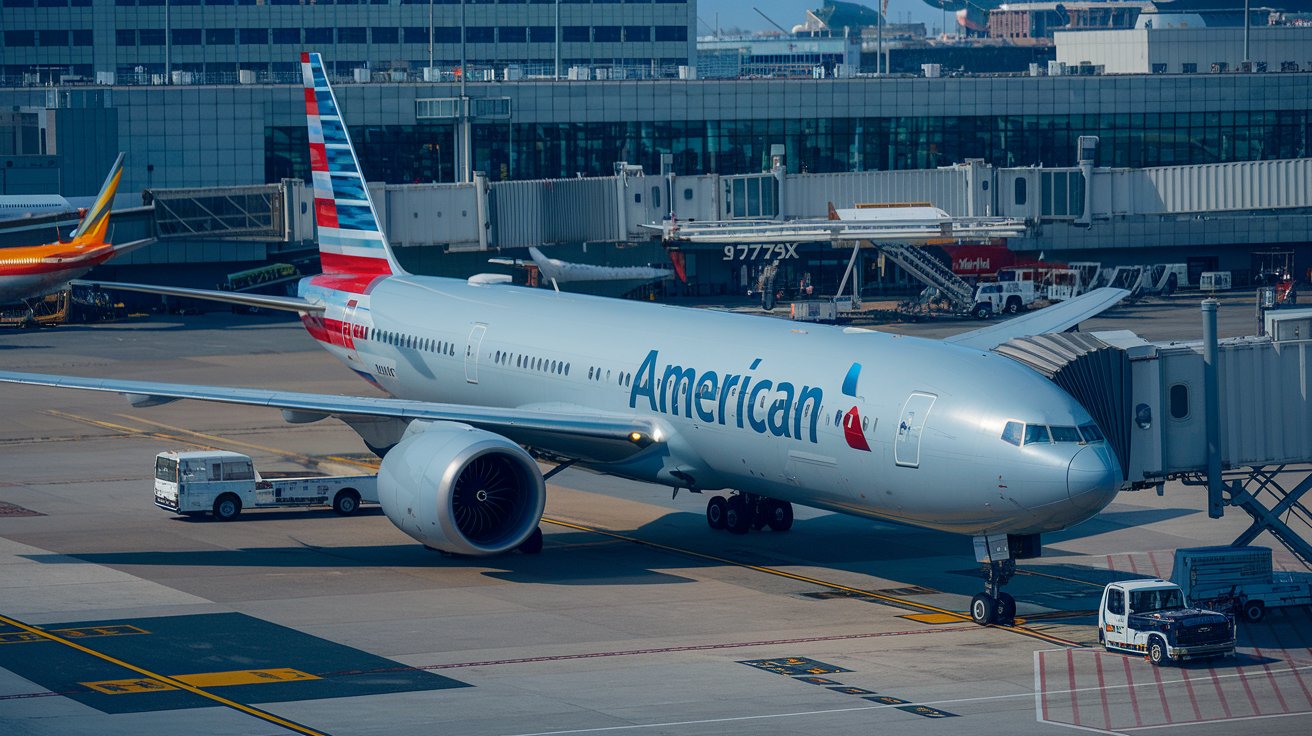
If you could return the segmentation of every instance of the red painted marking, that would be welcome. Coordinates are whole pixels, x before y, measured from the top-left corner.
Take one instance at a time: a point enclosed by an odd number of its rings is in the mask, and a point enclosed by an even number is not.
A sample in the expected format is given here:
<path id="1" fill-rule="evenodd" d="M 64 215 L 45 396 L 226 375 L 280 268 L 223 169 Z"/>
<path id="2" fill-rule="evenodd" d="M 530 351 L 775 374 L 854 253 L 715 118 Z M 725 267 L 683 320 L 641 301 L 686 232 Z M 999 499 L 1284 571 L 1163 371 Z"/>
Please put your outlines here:
<path id="1" fill-rule="evenodd" d="M 1143 723 L 1133 680 L 1133 676 L 1129 657 L 1122 657 L 1124 666 L 1127 684 L 1127 689 L 1130 699 L 1136 727 L 1144 725 Z"/>
<path id="2" fill-rule="evenodd" d="M 1152 666 L 1153 675 L 1157 685 L 1157 689 L 1165 717 L 1165 723 L 1173 723 L 1174 721 L 1170 711 L 1170 707 L 1166 697 L 1161 677 L 1160 667 L 1156 666 Z"/>
<path id="3" fill-rule="evenodd" d="M 1150 562 L 1156 578 L 1163 579 L 1163 577 L 1161 573 L 1152 551 L 1148 551 L 1148 557 Z"/>
<path id="4" fill-rule="evenodd" d="M 311 166 L 312 171 L 321 172 L 328 172 L 329 170 L 326 158 L 326 153 L 325 144 L 319 143 L 310 143 L 309 147 Z"/>
<path id="5" fill-rule="evenodd" d="M 1127 555 L 1127 560 L 1132 573 L 1139 574 L 1137 567 L 1133 559 L 1133 553 Z"/>
<path id="6" fill-rule="evenodd" d="M 1264 663 L 1263 667 L 1273 690 L 1280 704 L 1282 713 L 1289 713 L 1289 708 L 1276 682 L 1274 675 L 1268 663 Z M 1255 647 L 1254 650 L 1257 656 L 1264 658 L 1260 648 Z"/>
<path id="7" fill-rule="evenodd" d="M 319 114 L 317 99 L 313 88 L 304 88 L 304 98 L 306 105 L 307 116 L 318 116 Z"/>
<path id="8" fill-rule="evenodd" d="M 1232 717 L 1228 701 L 1223 690 L 1217 673 L 1215 668 L 1209 668 L 1210 675 L 1217 693 L 1217 699 L 1221 704 L 1226 720 Z"/>
<path id="9" fill-rule="evenodd" d="M 347 255 L 327 252 L 321 252 L 321 263 L 325 273 L 378 276 L 391 275 L 390 267 L 380 248 L 378 257 L 368 256 Z"/>
<path id="10" fill-rule="evenodd" d="M 1076 679 L 1073 653 L 1072 649 L 1067 651 L 1068 680 L 1071 702 L 1073 723 L 1076 725 L 1081 725 L 1081 721 L 1078 700 L 1078 693 L 1076 687 Z"/>
<path id="11" fill-rule="evenodd" d="M 1099 689 L 1099 693 L 1104 721 L 1104 730 L 1111 730 L 1111 724 L 1109 706 L 1107 695 L 1105 678 L 1103 669 L 1101 653 L 1095 652 L 1094 657 Z"/>
<path id="12" fill-rule="evenodd" d="M 1107 563 L 1107 568 L 1110 572 L 1115 569 L 1113 560 L 1111 555 L 1106 555 Z"/>
<path id="13" fill-rule="evenodd" d="M 844 417 L 843 424 L 845 439 L 850 448 L 870 452 L 870 447 L 862 431 L 861 423 L 861 419 L 859 415 L 858 408 L 854 406 Z"/>
<path id="14" fill-rule="evenodd" d="M 334 200 L 327 199 L 315 198 L 316 223 L 321 227 L 328 227 L 337 228 L 339 225 Z"/>
<path id="15" fill-rule="evenodd" d="M 1040 653 L 1039 660 L 1039 671 L 1041 694 L 1041 706 L 1042 718 L 1045 722 L 1049 720 L 1048 701 L 1048 693 L 1046 685 L 1046 653 Z"/>
<path id="16" fill-rule="evenodd" d="M 1191 705 L 1196 719 L 1201 720 L 1202 716 L 1194 690 L 1191 679 L 1188 674 L 1188 670 L 1184 667 L 1180 667 L 1180 671 L 1185 684 Z"/>
<path id="17" fill-rule="evenodd" d="M 354 349 L 354 341 L 349 338 L 345 332 L 342 320 L 324 317 L 323 324 L 327 335 L 328 341 L 332 344 Z"/>
<path id="18" fill-rule="evenodd" d="M 302 314 L 301 317 L 303 324 L 312 338 L 320 342 L 328 342 L 329 340 L 322 318 L 318 315 Z"/>
<path id="19" fill-rule="evenodd" d="M 1238 678 L 1243 686 L 1253 710 L 1254 714 L 1262 715 L 1262 712 L 1248 683 L 1246 673 L 1239 671 L 1239 678 Z"/>
<path id="20" fill-rule="evenodd" d="M 309 52 L 301 52 L 301 63 L 309 63 L 310 61 Z"/>
<path id="21" fill-rule="evenodd" d="M 1312 693 L 1301 675 L 1300 669 L 1294 659 L 1290 654 L 1290 648 L 1286 647 L 1286 643 L 1281 637 L 1279 632 L 1282 627 L 1271 626 L 1270 628 L 1277 642 L 1281 647 L 1286 656 L 1291 669 L 1301 688 L 1308 703 L 1312 706 Z M 1299 637 L 1302 641 L 1301 631 L 1299 631 Z"/>

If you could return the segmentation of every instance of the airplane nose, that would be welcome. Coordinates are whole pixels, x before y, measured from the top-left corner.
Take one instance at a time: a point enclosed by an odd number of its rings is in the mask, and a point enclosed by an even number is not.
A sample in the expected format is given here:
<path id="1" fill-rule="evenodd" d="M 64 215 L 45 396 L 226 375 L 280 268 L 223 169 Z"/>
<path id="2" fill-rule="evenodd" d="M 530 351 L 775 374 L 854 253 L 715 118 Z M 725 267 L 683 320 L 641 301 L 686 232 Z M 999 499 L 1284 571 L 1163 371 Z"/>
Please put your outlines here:
<path id="1" fill-rule="evenodd" d="M 1068 495 L 1071 503 L 1079 510 L 1090 515 L 1096 513 L 1109 504 L 1119 490 L 1120 480 L 1120 468 L 1111 453 L 1104 447 L 1085 446 L 1073 457 L 1068 468 Z"/>

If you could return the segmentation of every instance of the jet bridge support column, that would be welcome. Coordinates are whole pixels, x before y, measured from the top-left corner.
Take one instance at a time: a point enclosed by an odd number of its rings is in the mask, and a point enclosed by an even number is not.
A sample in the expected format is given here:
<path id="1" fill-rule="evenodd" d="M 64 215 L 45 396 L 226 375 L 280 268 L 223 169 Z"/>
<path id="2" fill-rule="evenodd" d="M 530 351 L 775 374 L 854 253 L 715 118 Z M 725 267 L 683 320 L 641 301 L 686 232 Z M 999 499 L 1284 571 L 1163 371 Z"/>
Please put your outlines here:
<path id="1" fill-rule="evenodd" d="M 1205 299 L 1201 305 L 1203 320 L 1203 348 L 1205 423 L 1208 501 L 1208 513 L 1210 518 L 1221 518 L 1224 512 L 1225 501 L 1222 494 L 1223 486 L 1221 464 L 1218 363 L 1219 353 L 1217 330 L 1217 299 Z"/>

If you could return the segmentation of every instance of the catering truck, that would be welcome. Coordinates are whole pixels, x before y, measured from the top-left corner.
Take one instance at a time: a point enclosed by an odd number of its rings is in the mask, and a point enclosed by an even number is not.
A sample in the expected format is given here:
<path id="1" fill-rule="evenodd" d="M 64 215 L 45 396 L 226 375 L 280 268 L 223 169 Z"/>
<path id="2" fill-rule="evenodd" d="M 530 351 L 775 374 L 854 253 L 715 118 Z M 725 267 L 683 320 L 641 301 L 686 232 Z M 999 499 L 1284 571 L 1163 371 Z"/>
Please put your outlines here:
<path id="1" fill-rule="evenodd" d="M 1144 655 L 1157 666 L 1199 658 L 1234 655 L 1236 627 L 1233 617 L 1223 613 L 1189 606 L 1181 587 L 1164 579 L 1114 582 L 1105 587 L 1098 613 L 1098 641 L 1108 650 Z"/>
<path id="2" fill-rule="evenodd" d="M 330 506 L 341 516 L 357 512 L 362 502 L 377 503 L 376 475 L 263 479 L 255 470 L 250 457 L 239 453 L 222 451 L 193 451 L 188 452 L 163 452 L 156 455 L 154 493 L 154 502 L 159 508 L 189 516 L 211 513 L 216 520 L 229 521 L 237 518 L 244 508 L 282 508 L 312 506 Z"/>
<path id="3" fill-rule="evenodd" d="M 1250 623 L 1262 620 L 1270 608 L 1312 605 L 1312 574 L 1274 571 L 1271 548 L 1257 546 L 1245 547 L 1214 546 L 1216 547 L 1184 548 L 1175 551 L 1172 581 L 1180 586 L 1189 600 L 1210 609 L 1242 614 Z"/>

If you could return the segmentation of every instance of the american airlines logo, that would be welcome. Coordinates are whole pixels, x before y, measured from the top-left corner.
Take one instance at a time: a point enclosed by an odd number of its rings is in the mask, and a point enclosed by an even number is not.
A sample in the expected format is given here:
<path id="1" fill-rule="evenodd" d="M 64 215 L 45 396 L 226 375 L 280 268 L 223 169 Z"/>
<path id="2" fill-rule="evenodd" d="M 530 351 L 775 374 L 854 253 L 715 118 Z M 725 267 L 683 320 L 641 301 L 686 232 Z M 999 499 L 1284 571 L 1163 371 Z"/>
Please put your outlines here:
<path id="1" fill-rule="evenodd" d="M 817 443 L 817 427 L 824 393 L 820 387 L 798 386 L 786 381 L 777 381 L 755 374 L 763 360 L 757 357 L 742 373 L 706 371 L 669 363 L 658 369 L 659 353 L 653 349 L 647 355 L 634 376 L 630 397 L 630 408 L 637 408 L 639 399 L 644 397 L 651 412 L 699 419 L 704 422 L 725 425 L 732 422 L 735 426 L 756 432 Z"/>

